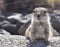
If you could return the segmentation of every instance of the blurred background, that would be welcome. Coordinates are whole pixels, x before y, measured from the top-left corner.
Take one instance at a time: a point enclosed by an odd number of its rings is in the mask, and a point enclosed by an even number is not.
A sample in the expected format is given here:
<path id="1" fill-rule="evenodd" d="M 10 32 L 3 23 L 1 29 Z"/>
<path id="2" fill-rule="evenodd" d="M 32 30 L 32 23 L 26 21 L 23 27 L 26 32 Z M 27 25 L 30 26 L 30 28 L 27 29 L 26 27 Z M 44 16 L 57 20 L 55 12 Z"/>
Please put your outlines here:
<path id="1" fill-rule="evenodd" d="M 60 9 L 60 0 L 0 0 L 0 12 L 1 14 L 5 14 L 5 16 L 7 12 L 10 13 L 24 13 L 22 14 L 26 13 L 24 14 L 31 13 L 35 7 L 41 7 L 39 6 L 44 7 L 46 7 L 50 9 L 50 10 L 59 9 Z M 7 13 L 7 15 L 8 15 L 8 14 Z"/>

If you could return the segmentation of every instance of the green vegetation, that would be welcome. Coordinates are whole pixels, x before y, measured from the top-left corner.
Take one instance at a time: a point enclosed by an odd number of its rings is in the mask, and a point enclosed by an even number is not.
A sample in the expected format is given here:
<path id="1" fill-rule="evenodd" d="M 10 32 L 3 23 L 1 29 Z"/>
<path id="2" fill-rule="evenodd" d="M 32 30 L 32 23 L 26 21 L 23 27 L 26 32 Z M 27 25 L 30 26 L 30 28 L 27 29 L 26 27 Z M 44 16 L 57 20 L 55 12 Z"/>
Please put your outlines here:
<path id="1" fill-rule="evenodd" d="M 47 0 L 48 3 L 54 7 L 55 6 L 60 6 L 60 0 Z"/>
<path id="2" fill-rule="evenodd" d="M 60 2 L 60 0 L 47 0 L 49 3 Z"/>

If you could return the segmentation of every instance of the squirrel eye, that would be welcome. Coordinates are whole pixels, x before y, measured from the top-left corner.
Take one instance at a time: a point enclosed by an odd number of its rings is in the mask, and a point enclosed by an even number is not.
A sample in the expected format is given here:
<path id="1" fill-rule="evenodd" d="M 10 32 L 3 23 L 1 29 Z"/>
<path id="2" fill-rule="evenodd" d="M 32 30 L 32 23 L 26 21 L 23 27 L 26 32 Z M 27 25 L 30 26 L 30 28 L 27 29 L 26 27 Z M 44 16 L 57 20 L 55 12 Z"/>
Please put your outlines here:
<path id="1" fill-rule="evenodd" d="M 33 11 L 34 13 L 36 12 L 34 11 Z"/>
<path id="2" fill-rule="evenodd" d="M 44 11 L 45 14 L 47 11 Z"/>
<path id="3" fill-rule="evenodd" d="M 37 11 L 37 9 L 36 9 L 32 12 L 36 13 Z"/>

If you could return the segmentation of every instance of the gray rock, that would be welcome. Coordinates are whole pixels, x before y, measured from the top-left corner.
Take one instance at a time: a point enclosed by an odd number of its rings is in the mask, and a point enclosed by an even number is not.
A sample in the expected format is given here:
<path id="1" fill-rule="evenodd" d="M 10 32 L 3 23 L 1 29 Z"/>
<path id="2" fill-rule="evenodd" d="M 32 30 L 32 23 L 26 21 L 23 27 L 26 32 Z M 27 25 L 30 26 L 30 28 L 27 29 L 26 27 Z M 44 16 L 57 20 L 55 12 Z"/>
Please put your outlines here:
<path id="1" fill-rule="evenodd" d="M 60 33 L 58 33 L 52 26 L 51 29 L 54 37 L 55 36 L 59 36 L 60 34 Z"/>
<path id="2" fill-rule="evenodd" d="M 1 27 L 12 34 L 18 34 L 17 27 L 15 24 L 5 24 Z"/>
<path id="3" fill-rule="evenodd" d="M 12 15 L 7 17 L 8 20 L 12 22 L 16 22 L 14 20 L 20 21 L 23 17 L 23 15 L 18 13 L 16 13 L 12 14 Z"/>
<path id="4" fill-rule="evenodd" d="M 3 25 L 6 24 L 12 24 L 8 21 L 4 20 L 5 21 L 0 21 L 0 27 L 1 29 Z"/>
<path id="5" fill-rule="evenodd" d="M 54 11 L 53 9 L 53 13 L 58 15 L 59 13 L 60 15 L 60 10 L 59 9 L 55 9 Z"/>
<path id="6" fill-rule="evenodd" d="M 14 36 L 10 35 L 0 35 L 0 47 L 27 47 L 27 43 L 30 41 L 26 40 L 27 39 L 23 36 L 20 36 L 16 35 L 18 36 L 12 35 Z"/>
<path id="7" fill-rule="evenodd" d="M 25 38 L 27 37 L 23 36 L 13 35 L 7 35 L 9 36 L 5 35 L 0 35 L 0 47 L 60 47 L 60 36 L 52 37 L 49 39 L 49 44 L 47 43 L 42 42 L 44 41 L 37 41 L 34 43 L 30 43 L 30 41 Z"/>
<path id="8" fill-rule="evenodd" d="M 5 35 L 12 35 L 10 33 L 3 29 L 0 29 L 0 34 Z"/>
<path id="9" fill-rule="evenodd" d="M 11 24 L 9 21 L 5 20 L 1 22 L 3 24 L 1 25 L 7 24 Z"/>
<path id="10" fill-rule="evenodd" d="M 28 14 L 24 16 L 21 14 L 16 13 L 12 15 L 7 17 L 7 19 L 13 21 L 14 20 L 18 21 L 22 23 L 26 23 L 32 18 L 30 17 L 34 14 Z"/>
<path id="11" fill-rule="evenodd" d="M 0 21 L 4 21 L 5 20 L 5 16 L 1 15 L 0 16 Z"/>
<path id="12" fill-rule="evenodd" d="M 51 23 L 54 29 L 58 31 L 60 34 L 60 15 L 53 14 L 49 16 L 51 16 Z"/>
<path id="13" fill-rule="evenodd" d="M 55 36 L 57 37 L 53 37 L 49 39 L 50 45 L 49 43 L 48 47 L 60 47 L 60 36 Z"/>

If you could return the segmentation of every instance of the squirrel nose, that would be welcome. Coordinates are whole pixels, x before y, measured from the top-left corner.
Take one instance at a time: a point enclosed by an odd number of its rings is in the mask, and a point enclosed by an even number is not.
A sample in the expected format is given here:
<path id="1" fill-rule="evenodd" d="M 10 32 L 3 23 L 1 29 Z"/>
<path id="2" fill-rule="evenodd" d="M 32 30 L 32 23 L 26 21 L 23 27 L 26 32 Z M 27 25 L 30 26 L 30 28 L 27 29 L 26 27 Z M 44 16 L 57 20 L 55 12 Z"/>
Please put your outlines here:
<path id="1" fill-rule="evenodd" d="M 38 17 L 40 17 L 39 13 L 37 16 Z"/>
<path id="2" fill-rule="evenodd" d="M 39 13 L 37 16 L 38 20 L 40 17 Z"/>

